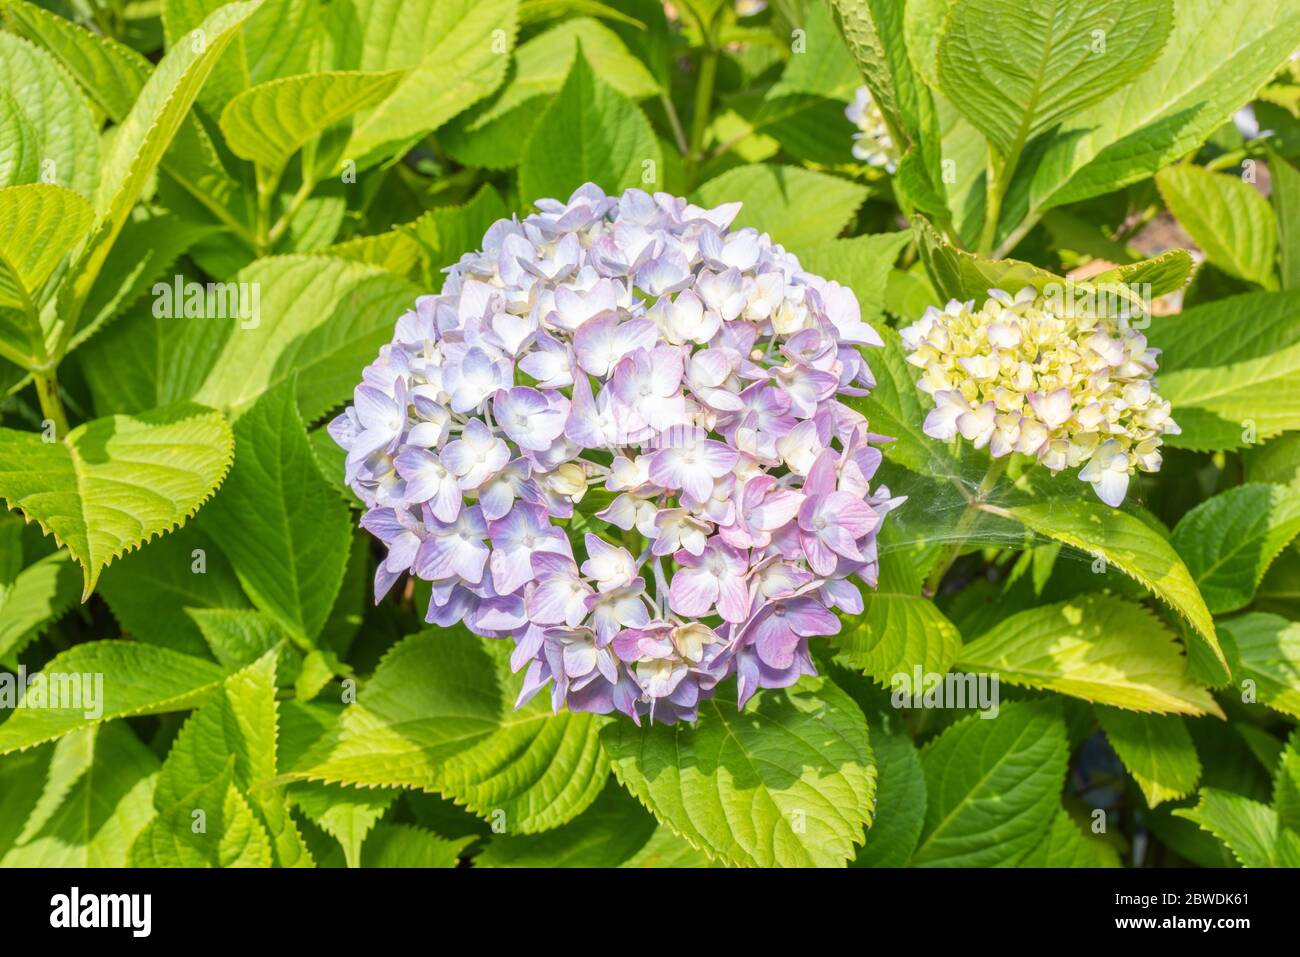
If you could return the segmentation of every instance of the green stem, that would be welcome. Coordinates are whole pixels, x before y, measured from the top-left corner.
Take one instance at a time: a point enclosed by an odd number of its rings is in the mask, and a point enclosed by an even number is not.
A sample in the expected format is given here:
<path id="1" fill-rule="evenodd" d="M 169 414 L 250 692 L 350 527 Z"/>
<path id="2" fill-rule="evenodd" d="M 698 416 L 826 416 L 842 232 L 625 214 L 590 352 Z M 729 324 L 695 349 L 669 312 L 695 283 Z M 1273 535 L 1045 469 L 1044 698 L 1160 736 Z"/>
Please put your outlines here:
<path id="1" fill-rule="evenodd" d="M 676 145 L 683 156 L 687 156 L 690 151 L 690 146 L 679 116 L 670 95 L 665 91 L 661 91 L 660 99 L 671 129 Z"/>
<path id="2" fill-rule="evenodd" d="M 719 55 L 711 32 L 706 32 L 705 37 L 706 46 L 701 59 L 699 76 L 697 82 L 691 133 L 689 145 L 688 182 L 691 188 L 695 187 L 700 167 L 704 161 L 703 150 L 704 139 L 711 119 L 711 106 L 718 65 Z"/>
<path id="3" fill-rule="evenodd" d="M 54 423 L 56 437 L 61 440 L 65 437 L 69 430 L 68 422 L 59 393 L 59 389 L 55 369 L 34 373 L 34 381 L 43 417 Z"/>
<path id="4" fill-rule="evenodd" d="M 980 256 L 991 256 L 995 243 L 1006 179 L 1010 174 L 1018 157 L 1010 156 L 1000 164 L 994 148 L 990 143 L 988 150 L 986 181 L 986 205 L 984 222 L 977 250 Z"/>
<path id="5" fill-rule="evenodd" d="M 300 187 L 289 201 L 279 219 L 267 234 L 267 249 L 273 249 L 303 204 L 309 197 L 316 184 L 315 180 L 310 178 L 304 180 Z"/>
<path id="6" fill-rule="evenodd" d="M 1113 242 L 1125 244 L 1155 218 L 1162 208 L 1156 204 L 1152 204 L 1145 209 L 1128 225 L 1120 228 L 1112 238 Z"/>
<path id="7" fill-rule="evenodd" d="M 1205 163 L 1204 168 L 1209 171 L 1222 171 L 1238 165 L 1248 158 L 1257 158 L 1263 155 L 1261 146 L 1269 141 L 1270 137 L 1260 136 L 1245 142 L 1242 147 L 1223 154 Z"/>
<path id="8" fill-rule="evenodd" d="M 1038 223 L 1041 218 L 1041 213 L 1032 213 L 1014 229 L 1008 235 L 992 254 L 994 259 L 1004 259 L 1011 253 L 1020 242 Z"/>
<path id="9" fill-rule="evenodd" d="M 937 594 L 940 583 L 960 555 L 967 536 L 978 519 L 980 510 L 986 499 L 1006 470 L 1009 456 L 993 459 L 984 477 L 973 496 L 968 501 L 966 507 L 954 528 L 954 539 L 943 548 L 925 584 L 925 593 L 931 596 Z"/>
<path id="10" fill-rule="evenodd" d="M 271 213 L 281 171 L 267 169 L 258 164 L 255 171 L 257 198 L 257 210 L 255 236 L 256 251 L 258 255 L 266 255 L 270 250 L 269 233 L 271 229 Z"/>

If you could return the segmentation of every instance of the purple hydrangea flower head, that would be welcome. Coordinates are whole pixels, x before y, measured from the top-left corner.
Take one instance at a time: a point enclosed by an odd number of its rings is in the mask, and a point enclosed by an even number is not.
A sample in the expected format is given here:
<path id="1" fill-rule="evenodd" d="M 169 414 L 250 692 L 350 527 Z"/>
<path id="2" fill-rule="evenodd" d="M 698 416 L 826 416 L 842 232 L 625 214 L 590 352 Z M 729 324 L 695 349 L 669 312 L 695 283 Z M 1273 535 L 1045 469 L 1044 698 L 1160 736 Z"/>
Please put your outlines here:
<path id="1" fill-rule="evenodd" d="M 511 666 L 523 675 L 518 705 L 547 688 L 555 709 L 625 714 L 635 721 L 691 721 L 721 681 L 735 679 L 741 705 L 759 689 L 785 687 L 814 671 L 808 641 L 840 630 L 836 609 L 852 615 L 863 608 L 858 582 L 875 585 L 876 535 L 887 513 L 902 502 L 874 480 L 882 440 L 843 398 L 866 394 L 874 385 L 865 352 L 882 341 L 862 318 L 853 291 L 808 272 L 766 233 L 732 226 L 738 204 L 703 210 L 671 195 L 630 190 L 614 198 L 589 183 L 565 201 L 542 199 L 531 217 L 498 221 L 484 235 L 481 248 L 451 266 L 441 294 L 421 297 L 362 376 L 352 403 L 330 426 L 330 435 L 347 451 L 346 480 L 368 508 L 361 522 L 387 549 L 375 577 L 376 601 L 405 573 L 431 582 L 428 622 L 514 642 Z M 976 409 L 954 403 L 954 428 L 987 430 Z"/>

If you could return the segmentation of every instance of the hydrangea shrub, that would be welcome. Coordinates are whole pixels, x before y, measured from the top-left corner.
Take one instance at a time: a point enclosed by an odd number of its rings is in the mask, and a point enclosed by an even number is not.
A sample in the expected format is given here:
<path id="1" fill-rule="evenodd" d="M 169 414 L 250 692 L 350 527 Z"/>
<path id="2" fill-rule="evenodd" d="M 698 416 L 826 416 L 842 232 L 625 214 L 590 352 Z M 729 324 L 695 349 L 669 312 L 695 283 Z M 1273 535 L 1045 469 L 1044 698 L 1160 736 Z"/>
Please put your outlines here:
<path id="1" fill-rule="evenodd" d="M 0 748 L 0 867 L 501 867 L 508 866 L 1009 867 L 1298 866 L 1300 734 L 1300 230 L 1297 0 L 791 0 L 564 3 L 500 0 L 48 4 L 7 0 L 0 15 Z"/>

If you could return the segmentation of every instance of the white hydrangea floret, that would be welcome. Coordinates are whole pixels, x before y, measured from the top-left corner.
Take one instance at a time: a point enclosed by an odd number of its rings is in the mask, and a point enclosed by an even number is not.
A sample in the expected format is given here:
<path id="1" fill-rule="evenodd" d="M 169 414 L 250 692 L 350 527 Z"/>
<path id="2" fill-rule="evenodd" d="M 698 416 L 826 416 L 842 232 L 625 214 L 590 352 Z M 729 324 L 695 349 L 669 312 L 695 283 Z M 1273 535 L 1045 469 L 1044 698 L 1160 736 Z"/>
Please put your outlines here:
<path id="1" fill-rule="evenodd" d="M 897 151 L 880 108 L 874 100 L 866 86 L 861 86 L 856 91 L 854 100 L 846 107 L 845 116 L 859 129 L 853 136 L 852 156 L 871 166 L 885 169 L 892 174 L 896 170 Z"/>

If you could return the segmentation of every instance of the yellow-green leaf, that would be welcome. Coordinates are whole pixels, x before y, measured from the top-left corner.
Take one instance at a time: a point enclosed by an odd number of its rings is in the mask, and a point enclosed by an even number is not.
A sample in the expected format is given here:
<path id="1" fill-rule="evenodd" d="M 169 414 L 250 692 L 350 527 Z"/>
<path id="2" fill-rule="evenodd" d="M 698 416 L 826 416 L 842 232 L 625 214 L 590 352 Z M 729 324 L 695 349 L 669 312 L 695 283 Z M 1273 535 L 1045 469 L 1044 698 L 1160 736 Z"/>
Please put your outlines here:
<path id="1" fill-rule="evenodd" d="M 183 403 L 134 415 L 118 415 L 86 422 L 58 440 L 48 442 L 42 434 L 0 428 L 0 497 L 67 547 L 84 572 L 83 600 L 91 594 L 103 568 L 122 554 L 183 523 L 208 499 L 223 479 L 231 463 L 234 439 L 229 425 L 220 414 L 196 405 Z"/>

